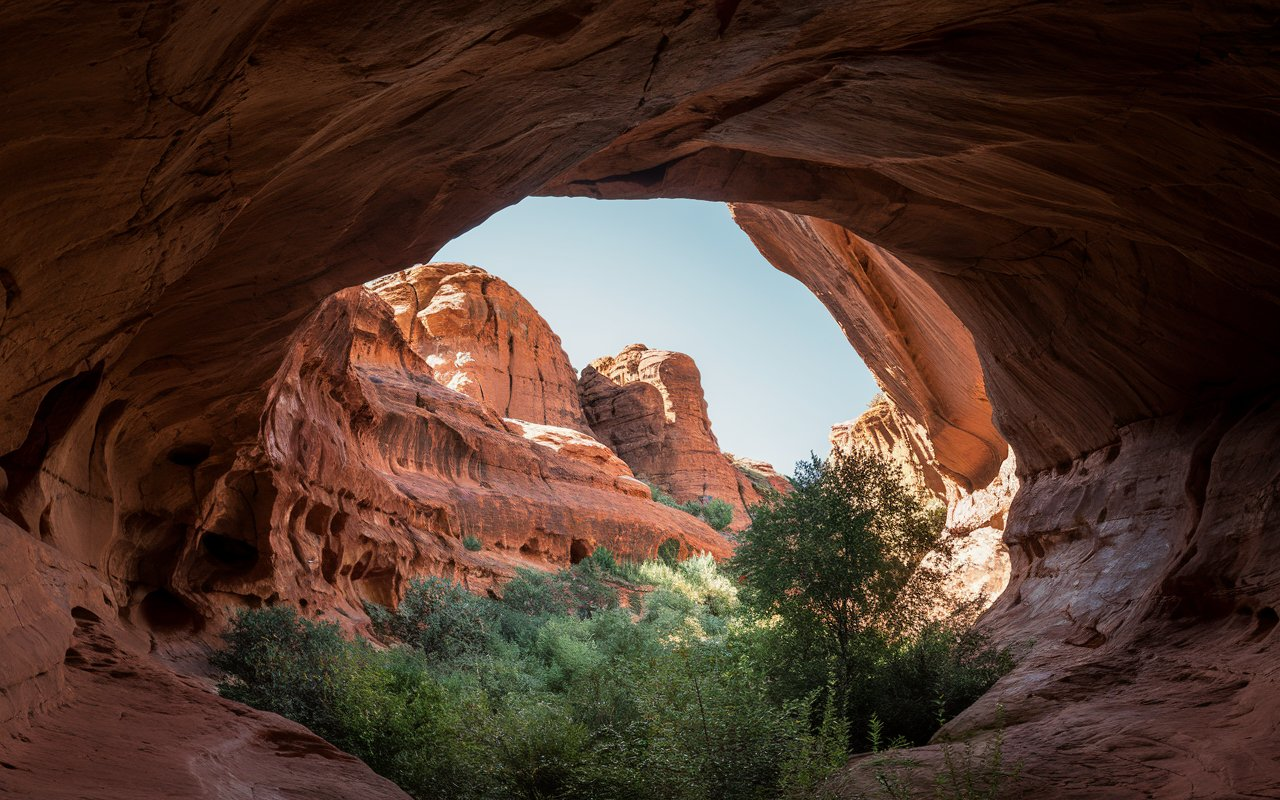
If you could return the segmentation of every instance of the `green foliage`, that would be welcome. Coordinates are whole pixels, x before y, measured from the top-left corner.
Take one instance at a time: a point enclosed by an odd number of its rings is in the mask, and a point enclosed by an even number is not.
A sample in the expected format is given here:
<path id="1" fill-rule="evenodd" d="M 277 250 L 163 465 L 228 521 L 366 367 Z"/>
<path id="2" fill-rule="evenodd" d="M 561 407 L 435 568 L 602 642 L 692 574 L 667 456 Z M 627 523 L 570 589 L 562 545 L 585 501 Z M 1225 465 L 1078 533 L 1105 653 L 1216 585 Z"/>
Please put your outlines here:
<path id="1" fill-rule="evenodd" d="M 317 624 L 299 617 L 291 608 L 278 606 L 238 614 L 225 638 L 229 647 L 210 658 L 213 666 L 231 676 L 222 686 L 222 693 L 231 699 L 280 714 L 303 724 L 324 736 L 331 737 L 338 729 L 334 706 L 339 684 L 338 678 L 347 668 L 349 650 L 334 624 Z"/>
<path id="2" fill-rule="evenodd" d="M 724 531 L 733 521 L 733 508 L 729 503 L 718 498 L 711 498 L 705 502 L 695 514 L 705 520 L 710 527 L 717 531 Z"/>
<path id="3" fill-rule="evenodd" d="M 435 577 L 413 580 L 394 612 L 374 604 L 366 605 L 374 630 L 383 636 L 394 639 L 419 649 L 432 661 L 447 662 L 484 655 L 492 650 L 495 620 L 492 609 L 484 600 L 466 591 L 462 586 Z"/>
<path id="4" fill-rule="evenodd" d="M 856 772 L 870 779 L 876 788 L 875 796 L 889 800 L 1001 800 L 1022 795 L 1018 783 L 1022 769 L 1021 761 L 1010 765 L 1004 757 L 1004 735 L 1003 710 L 998 708 L 996 728 L 984 746 L 968 742 L 960 746 L 946 742 L 940 747 L 941 763 L 931 769 L 926 769 L 923 762 L 899 750 L 906 745 L 901 739 L 884 747 L 881 740 L 879 719 L 873 716 L 867 734 L 868 740 L 877 744 L 871 751 L 874 756 L 861 762 Z M 854 796 L 862 800 L 871 800 L 864 792 Z"/>
<path id="5" fill-rule="evenodd" d="M 479 551 L 483 549 L 483 543 L 479 538 L 473 535 L 466 535 L 462 540 L 464 548 L 469 551 Z"/>
<path id="6" fill-rule="evenodd" d="M 785 675 L 772 686 L 779 699 L 794 698 L 822 687 L 826 672 L 822 665 L 831 664 L 845 719 L 851 730 L 864 731 L 871 719 L 883 720 L 886 735 L 922 745 L 942 723 L 970 704 L 1012 665 L 1008 653 L 992 650 L 981 635 L 956 622 L 921 624 L 931 610 L 944 604 L 940 586 L 945 555 L 934 550 L 941 527 L 940 515 L 906 487 L 896 466 L 865 451 L 825 462 L 815 458 L 798 466 L 793 494 L 774 496 L 753 510 L 753 526 L 742 534 L 731 568 L 743 577 L 743 601 L 760 616 L 777 619 L 779 623 L 753 645 L 767 675 Z M 875 746 L 860 734 L 850 745 L 856 750 Z M 935 566 L 921 564 L 925 555 L 934 551 Z"/>
<path id="7" fill-rule="evenodd" d="M 718 498 L 707 498 L 681 503 L 655 483 L 645 480 L 650 489 L 652 499 L 659 503 L 679 510 L 701 519 L 716 531 L 723 531 L 733 522 L 733 507 L 727 502 Z"/>
<path id="8" fill-rule="evenodd" d="M 840 554 L 792 529 L 806 550 L 775 561 L 737 562 L 729 573 L 706 554 L 679 561 L 679 541 L 663 542 L 659 560 L 623 565 L 604 547 L 555 574 L 520 569 L 497 600 L 474 595 L 438 577 L 413 581 L 394 610 L 368 605 L 373 630 L 388 649 L 342 638 L 335 625 L 307 621 L 285 607 L 246 612 L 236 618 L 214 663 L 225 673 L 219 689 L 229 697 L 290 716 L 362 759 L 417 798 L 603 800 L 758 800 L 815 796 L 831 772 L 845 762 L 851 721 L 862 731 L 868 718 L 875 723 L 873 750 L 890 736 L 925 737 L 1008 667 L 1008 655 L 992 651 L 981 637 L 958 625 L 902 626 L 897 606 L 877 605 L 860 586 L 847 590 L 866 604 L 849 625 L 843 656 L 820 608 L 768 593 L 786 582 L 757 580 L 783 565 L 818 569 L 805 555 Z M 781 519 L 803 519 L 806 526 L 847 519 L 830 498 L 805 496 L 801 511 L 824 508 L 826 516 L 766 510 L 764 534 L 750 540 L 758 555 Z M 859 564 L 888 564 L 865 574 L 891 591 L 899 552 L 917 553 L 914 538 L 905 543 L 863 544 Z M 950 781 L 965 784 L 970 755 L 956 751 Z M 869 539 L 892 538 L 886 526 L 858 519 Z M 802 587 L 821 591 L 837 578 L 804 574 Z M 627 586 L 630 608 L 619 608 L 619 586 Z"/>
<path id="9" fill-rule="evenodd" d="M 680 541 L 673 537 L 665 540 L 658 546 L 657 551 L 658 559 L 665 565 L 669 567 L 674 567 L 679 560 L 680 545 Z"/>

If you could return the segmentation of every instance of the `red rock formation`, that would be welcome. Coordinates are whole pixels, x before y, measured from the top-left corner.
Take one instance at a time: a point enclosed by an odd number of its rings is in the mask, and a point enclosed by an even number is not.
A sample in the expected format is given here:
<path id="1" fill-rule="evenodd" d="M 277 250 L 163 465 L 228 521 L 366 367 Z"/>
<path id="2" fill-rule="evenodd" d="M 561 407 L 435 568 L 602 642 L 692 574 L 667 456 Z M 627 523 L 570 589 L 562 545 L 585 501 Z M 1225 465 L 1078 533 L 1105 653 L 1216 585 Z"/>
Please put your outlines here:
<path id="1" fill-rule="evenodd" d="M 536 191 L 617 198 L 679 196 L 762 204 L 777 211 L 755 237 L 772 257 L 816 252 L 802 276 L 834 308 L 866 301 L 875 313 L 847 318 L 900 336 L 873 365 L 895 402 L 929 430 L 939 464 L 977 488 L 1004 460 L 996 429 L 1016 454 L 1021 485 L 1007 522 L 1014 577 L 987 622 L 1010 637 L 1035 638 L 1033 654 L 990 697 L 1005 700 L 1010 749 L 1042 797 L 1263 795 L 1274 792 L 1280 559 L 1276 495 L 1280 296 L 1273 12 L 1261 4 L 846 3 L 806 0 L 768 9 L 754 4 L 360 3 L 126 4 L 18 2 L 5 3 L 0 226 L 0 513 L 21 529 L 29 552 L 1 599 L 5 703 L 22 714 L 72 700 L 57 676 L 75 627 L 66 602 L 26 615 L 31 597 L 93 579 L 121 606 L 142 609 L 134 593 L 159 591 L 213 494 L 245 495 L 236 514 L 249 532 L 260 521 L 255 479 L 235 464 L 257 437 L 268 385 L 288 354 L 290 336 L 330 293 L 417 261 L 498 209 Z M 936 342 L 957 334 L 947 312 L 969 333 L 984 382 Z M 137 779 L 105 774 L 99 796 L 137 797 Z M 185 619 L 162 593 L 149 604 L 154 617 Z M 311 759 L 275 759 L 277 775 L 306 773 Z M 956 725 L 980 725 L 987 701 Z M 278 580 L 261 562 L 262 585 Z"/>
<path id="2" fill-rule="evenodd" d="M 390 308 L 370 291 L 351 288 L 328 300 L 298 335 L 293 350 L 273 382 L 258 444 L 244 451 L 226 480 L 212 494 L 198 542 L 192 541 L 172 583 L 208 616 L 240 597 L 306 602 L 360 617 L 360 599 L 389 604 L 399 596 L 407 579 L 424 574 L 450 575 L 475 590 L 492 588 L 520 567 L 563 567 L 601 545 L 628 559 L 652 557 L 663 540 L 676 536 L 688 550 L 728 554 L 726 540 L 695 519 L 654 503 L 624 463 L 605 446 L 576 430 L 500 418 L 488 405 L 433 381 L 430 369 L 405 342 Z M 243 520 L 244 497 L 254 497 L 255 525 Z M 470 552 L 461 543 L 467 535 L 480 539 L 484 549 Z M 233 545 L 245 530 L 258 530 L 256 540 Z M 233 559 L 241 547 L 254 555 Z"/>
<path id="3" fill-rule="evenodd" d="M 699 372 L 693 360 L 685 354 L 647 348 L 641 344 L 630 344 L 616 356 L 597 359 L 584 369 L 579 384 L 583 407 L 594 434 L 613 449 L 639 476 L 659 486 L 681 502 L 717 497 L 734 507 L 730 530 L 742 530 L 750 524 L 747 507 L 761 502 L 761 492 L 731 458 L 722 453 L 711 428 Z M 777 474 L 766 464 L 761 477 L 767 484 Z"/>
<path id="4" fill-rule="evenodd" d="M 749 505 L 757 501 L 749 499 L 753 496 L 764 496 L 770 492 L 787 493 L 793 490 L 788 478 L 778 473 L 772 464 L 759 460 L 739 457 L 730 453 L 724 453 L 739 473 L 738 481 L 743 502 Z"/>
<path id="5" fill-rule="evenodd" d="M 393 306 L 398 324 L 413 350 L 430 366 L 437 381 L 486 404 L 501 416 L 542 424 L 588 431 L 577 394 L 577 372 L 562 349 L 560 339 L 528 301 L 503 280 L 475 267 L 459 264 L 432 263 L 403 270 L 370 283 L 368 287 Z"/>

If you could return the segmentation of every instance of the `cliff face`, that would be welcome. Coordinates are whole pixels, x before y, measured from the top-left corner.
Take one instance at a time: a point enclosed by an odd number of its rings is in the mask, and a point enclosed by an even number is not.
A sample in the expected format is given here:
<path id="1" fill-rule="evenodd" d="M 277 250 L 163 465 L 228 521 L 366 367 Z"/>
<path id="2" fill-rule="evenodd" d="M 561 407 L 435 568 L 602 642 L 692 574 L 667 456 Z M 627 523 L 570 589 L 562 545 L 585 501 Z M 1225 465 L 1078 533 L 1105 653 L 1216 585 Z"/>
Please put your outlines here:
<path id="1" fill-rule="evenodd" d="M 1280 264 L 1274 12 L 1260 4 L 793 3 L 778 8 L 747 4 L 351 3 L 120 4 L 26 1 L 3 5 L 5 118 L 0 119 L 0 466 L 7 592 L 0 596 L 5 730 L 38 713 L 29 739 L 41 742 L 49 708 L 90 715 L 93 699 L 69 691 L 79 667 L 63 662 L 85 608 L 114 626 L 160 587 L 204 509 L 241 495 L 234 539 L 262 530 L 267 495 L 239 458 L 260 439 L 262 410 L 299 327 L 331 293 L 418 261 L 498 209 L 536 192 L 615 198 L 675 196 L 734 201 L 761 249 L 819 293 L 857 341 L 896 405 L 928 430 L 938 464 L 971 490 L 988 484 L 1012 449 L 1021 484 L 1005 523 L 1013 577 L 985 622 L 1008 639 L 1036 640 L 1028 660 L 956 726 L 980 726 L 1000 699 L 1013 726 L 1006 741 L 1041 796 L 1244 796 L 1274 791 L 1280 553 L 1278 411 Z M 331 787 L 309 759 L 279 758 L 245 790 L 296 780 Z M 200 621 L 166 589 L 144 614 L 179 631 Z M 162 743 L 174 765 L 218 755 L 208 741 L 172 735 Z M 102 770 L 99 796 L 140 797 L 134 771 Z M 224 541 L 214 586 L 251 559 L 244 549 Z M 256 561 L 252 581 L 275 582 L 269 560 Z"/>
<path id="2" fill-rule="evenodd" d="M 429 365 L 437 381 L 480 401 L 504 417 L 589 432 L 577 395 L 577 374 L 561 346 L 560 339 L 536 310 L 511 285 L 479 268 L 466 265 L 432 263 L 403 270 L 370 283 L 369 288 L 394 307 L 397 323 L 412 349 Z"/>
<path id="3" fill-rule="evenodd" d="M 711 429 L 699 372 L 693 360 L 685 354 L 648 348 L 640 343 L 625 347 L 617 356 L 598 358 L 583 370 L 579 385 L 582 404 L 593 432 L 626 462 L 636 474 L 660 486 L 681 503 L 711 497 L 723 500 L 734 508 L 730 530 L 742 530 L 750 524 L 747 507 L 761 502 L 761 489 L 731 456 L 723 454 Z M 764 486 L 783 488 L 785 481 L 768 465 L 761 465 L 767 471 L 756 470 Z"/>
<path id="4" fill-rule="evenodd" d="M 608 448 L 577 430 L 501 417 L 487 404 L 440 384 L 416 351 L 439 352 L 444 346 L 409 347 L 391 310 L 375 293 L 351 288 L 328 300 L 301 330 L 271 389 L 258 444 L 243 451 L 228 478 L 214 491 L 198 543 L 194 539 L 172 582 L 208 616 L 243 597 L 338 608 L 359 619 L 361 599 L 390 605 L 414 575 L 433 574 L 453 577 L 474 590 L 493 588 L 520 567 L 564 567 L 601 545 L 626 558 L 651 558 L 662 541 L 675 536 L 688 552 L 729 553 L 725 539 L 694 518 L 652 502 L 646 489 Z M 208 572 L 210 557 L 243 549 L 243 569 Z M 246 496 L 253 498 L 257 523 L 249 526 L 244 518 Z M 462 545 L 465 537 L 478 538 L 483 549 L 471 552 Z M 246 529 L 260 532 L 255 540 L 239 544 Z M 492 307 L 472 307 L 482 320 Z M 467 346 L 455 335 L 446 348 Z M 527 305 L 521 312 L 529 319 L 537 315 Z M 487 366 L 486 380 L 499 371 Z"/>

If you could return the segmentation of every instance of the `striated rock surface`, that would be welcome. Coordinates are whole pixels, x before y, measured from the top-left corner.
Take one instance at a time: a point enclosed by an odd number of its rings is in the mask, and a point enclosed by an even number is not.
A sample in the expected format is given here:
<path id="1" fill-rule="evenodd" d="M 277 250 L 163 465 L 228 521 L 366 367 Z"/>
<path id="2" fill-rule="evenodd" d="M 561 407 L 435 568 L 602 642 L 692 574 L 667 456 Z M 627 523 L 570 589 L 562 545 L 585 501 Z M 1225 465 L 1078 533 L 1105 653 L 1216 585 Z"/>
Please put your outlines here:
<path id="1" fill-rule="evenodd" d="M 13 604 L 0 622 L 0 744 L 0 797 L 75 800 L 86 797 L 161 800 L 177 797 L 302 797 L 337 800 L 353 797 L 390 800 L 408 798 L 396 786 L 296 723 L 219 698 L 209 682 L 176 675 L 147 655 L 151 638 L 120 622 L 110 586 L 95 572 L 0 518 L 0 580 Z"/>
<path id="2" fill-rule="evenodd" d="M 217 509 L 227 538 L 256 539 L 264 490 L 239 456 L 259 439 L 262 411 L 295 332 L 329 294 L 418 261 L 500 208 L 537 192 L 610 198 L 676 196 L 753 203 L 751 234 L 771 258 L 815 290 L 855 339 L 891 335 L 868 361 L 895 403 L 928 430 L 937 461 L 975 492 L 1000 471 L 1008 441 L 1022 482 L 1006 520 L 1012 582 L 985 622 L 1006 637 L 1036 640 L 1025 662 L 956 727 L 980 727 L 999 698 L 1012 725 L 1005 743 L 1040 797 L 1245 797 L 1276 793 L 1280 568 L 1277 470 L 1280 264 L 1274 11 L 1264 4 L 938 3 L 644 4 L 368 3 L 119 4 L 17 0 L 0 8 L 4 117 L 0 122 L 0 510 L 27 544 L 2 595 L 4 706 L 39 715 L 89 709 L 57 675 L 75 625 L 70 604 L 32 600 L 85 580 L 109 587 L 115 614 L 166 622 L 180 644 L 200 622 L 165 584 L 206 508 Z M 96 797 L 138 797 L 147 779 L 106 769 Z M 216 587 L 249 556 L 225 541 L 221 567 L 203 567 Z M 312 759 L 272 759 L 277 780 L 305 778 Z M 251 567 L 256 585 L 293 585 L 265 559 Z M 183 764 L 195 745 L 177 734 L 156 745 Z M 214 782 L 187 794 L 223 795 Z"/>
<path id="3" fill-rule="evenodd" d="M 369 283 L 368 287 L 393 306 L 399 326 L 411 348 L 429 365 L 437 381 L 484 403 L 500 415 L 545 425 L 588 431 L 577 394 L 577 373 L 562 348 L 559 338 L 536 310 L 511 285 L 479 268 L 461 264 L 433 263 L 406 269 Z"/>
<path id="4" fill-rule="evenodd" d="M 722 453 L 711 429 L 699 371 L 692 358 L 682 353 L 650 349 L 642 344 L 631 344 L 615 356 L 598 358 L 583 370 L 579 385 L 584 411 L 595 435 L 609 446 L 641 477 L 658 485 L 680 502 L 717 497 L 734 507 L 730 530 L 742 530 L 750 524 L 747 507 L 761 501 L 761 490 L 732 458 Z M 769 465 L 762 465 L 764 472 L 757 470 L 764 485 L 775 486 L 773 478 L 783 481 Z"/>
<path id="5" fill-rule="evenodd" d="M 402 336 L 391 308 L 372 292 L 350 288 L 326 302 L 299 333 L 290 355 L 274 379 L 258 443 L 242 452 L 228 479 L 212 493 L 198 547 L 194 541 L 172 584 L 207 616 L 242 597 L 305 603 L 361 618 L 360 600 L 392 604 L 410 578 L 425 574 L 449 575 L 475 590 L 494 589 L 519 566 L 543 568 L 567 566 L 602 545 L 625 558 L 650 558 L 664 539 L 679 538 L 686 551 L 727 555 L 728 542 L 700 521 L 652 502 L 626 465 L 605 446 L 577 430 L 499 417 L 488 405 L 433 380 L 432 371 Z M 246 553 L 236 564 L 216 563 L 238 532 L 258 530 L 257 538 L 235 545 Z M 249 526 L 241 516 L 244 496 L 253 497 L 258 524 Z M 484 547 L 476 552 L 462 546 L 465 537 L 476 537 Z"/>

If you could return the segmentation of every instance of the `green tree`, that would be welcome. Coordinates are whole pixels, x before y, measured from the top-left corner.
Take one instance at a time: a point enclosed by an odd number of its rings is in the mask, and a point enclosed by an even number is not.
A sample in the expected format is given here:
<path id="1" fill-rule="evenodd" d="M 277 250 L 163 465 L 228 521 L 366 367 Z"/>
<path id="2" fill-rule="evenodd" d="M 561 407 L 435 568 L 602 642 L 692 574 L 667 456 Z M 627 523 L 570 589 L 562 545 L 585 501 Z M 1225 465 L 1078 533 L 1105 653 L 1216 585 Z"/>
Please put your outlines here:
<path id="1" fill-rule="evenodd" d="M 742 534 L 732 565 L 743 582 L 743 601 L 764 615 L 780 617 L 797 635 L 818 642 L 834 661 L 837 690 L 847 694 L 860 675 L 874 669 L 868 661 L 885 650 L 887 640 L 911 630 L 941 598 L 941 570 L 922 565 L 923 557 L 938 546 L 942 510 L 932 508 L 904 483 L 899 467 L 865 450 L 823 461 L 815 456 L 797 465 L 793 493 L 774 496 L 753 509 L 753 525 Z"/>

